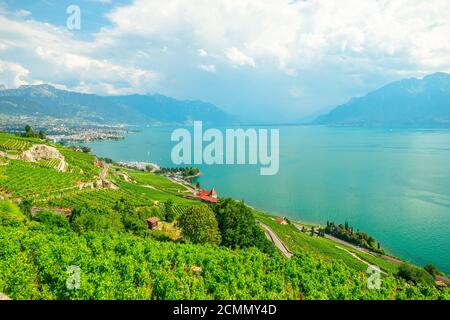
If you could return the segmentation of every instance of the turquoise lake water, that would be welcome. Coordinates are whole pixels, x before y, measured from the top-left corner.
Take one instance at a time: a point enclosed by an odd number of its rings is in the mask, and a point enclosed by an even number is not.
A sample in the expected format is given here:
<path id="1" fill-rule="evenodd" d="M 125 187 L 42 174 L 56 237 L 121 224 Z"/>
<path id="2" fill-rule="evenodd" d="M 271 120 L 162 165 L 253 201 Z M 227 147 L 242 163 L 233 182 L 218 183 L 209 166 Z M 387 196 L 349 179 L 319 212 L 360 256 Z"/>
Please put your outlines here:
<path id="1" fill-rule="evenodd" d="M 390 253 L 419 265 L 433 263 L 446 273 L 450 273 L 450 130 L 407 130 L 331 128 L 318 126 L 280 126 L 280 166 L 278 174 L 273 176 L 261 176 L 257 165 L 229 165 L 199 166 L 204 174 L 199 181 L 204 188 L 215 187 L 220 196 L 228 196 L 245 200 L 248 204 L 265 211 L 304 221 L 323 223 L 330 220 L 340 223 L 347 221 L 356 228 L 372 234 Z M 169 156 L 174 143 L 169 140 L 173 128 L 145 128 L 140 132 L 127 135 L 126 140 L 93 142 L 87 144 L 100 156 L 110 157 L 115 160 L 156 162 L 164 166 L 173 166 Z"/>

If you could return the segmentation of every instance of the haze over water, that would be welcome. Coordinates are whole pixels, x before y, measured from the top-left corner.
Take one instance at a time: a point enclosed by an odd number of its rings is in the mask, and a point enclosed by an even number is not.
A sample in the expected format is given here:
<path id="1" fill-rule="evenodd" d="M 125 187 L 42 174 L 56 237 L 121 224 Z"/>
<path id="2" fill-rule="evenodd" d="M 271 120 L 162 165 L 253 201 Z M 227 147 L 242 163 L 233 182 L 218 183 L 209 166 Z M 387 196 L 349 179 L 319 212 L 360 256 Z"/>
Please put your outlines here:
<path id="1" fill-rule="evenodd" d="M 372 235 L 391 253 L 419 265 L 431 263 L 446 273 L 450 273 L 450 130 L 416 130 L 341 128 L 333 128 L 314 126 L 280 127 L 280 168 L 278 174 L 273 176 L 260 176 L 259 166 L 243 165 L 229 165 L 199 166 L 204 174 L 199 180 L 203 188 L 215 187 L 220 196 L 228 196 L 238 199 L 244 199 L 248 204 L 265 211 L 299 220 L 322 223 L 331 220 L 341 224 L 347 221 L 353 226 Z M 146 161 L 159 163 L 163 166 L 171 166 L 170 153 L 174 143 L 169 140 L 173 128 L 143 128 L 141 133 L 128 134 L 124 141 L 99 141 L 88 143 L 97 155 L 125 161 Z"/>

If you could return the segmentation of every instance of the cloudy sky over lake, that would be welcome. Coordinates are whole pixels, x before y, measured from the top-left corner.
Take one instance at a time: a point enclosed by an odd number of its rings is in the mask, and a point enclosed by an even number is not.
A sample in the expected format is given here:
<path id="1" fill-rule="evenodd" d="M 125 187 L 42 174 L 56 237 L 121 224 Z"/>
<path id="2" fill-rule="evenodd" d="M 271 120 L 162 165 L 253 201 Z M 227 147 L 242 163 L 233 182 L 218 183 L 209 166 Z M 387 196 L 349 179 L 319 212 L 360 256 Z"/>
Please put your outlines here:
<path id="1" fill-rule="evenodd" d="M 26 84 L 50 83 L 66 89 L 101 94 L 159 93 L 182 99 L 198 99 L 211 102 L 232 113 L 262 121 L 281 121 L 296 120 L 321 113 L 355 96 L 363 94 L 389 82 L 407 77 L 420 77 L 436 71 L 450 72 L 450 2 L 446 0 L 419 1 L 415 0 L 328 0 L 324 1 L 242 0 L 149 0 L 119 1 L 105 0 L 65 1 L 60 0 L 18 1 L 0 0 L 0 83 L 11 89 Z M 81 11 L 81 30 L 69 30 L 66 25 L 67 9 L 71 5 L 78 5 Z"/>

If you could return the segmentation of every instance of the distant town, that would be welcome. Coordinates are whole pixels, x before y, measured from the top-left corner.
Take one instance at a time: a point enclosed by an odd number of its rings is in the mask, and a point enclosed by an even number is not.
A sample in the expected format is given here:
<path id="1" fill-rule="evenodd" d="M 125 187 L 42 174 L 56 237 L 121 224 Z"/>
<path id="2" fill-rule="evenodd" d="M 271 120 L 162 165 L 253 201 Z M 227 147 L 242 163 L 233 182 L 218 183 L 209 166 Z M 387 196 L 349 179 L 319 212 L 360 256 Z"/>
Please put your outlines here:
<path id="1" fill-rule="evenodd" d="M 63 143 L 84 142 L 99 140 L 116 140 L 123 139 L 127 133 L 136 132 L 136 130 L 132 130 L 123 124 L 104 124 L 76 119 L 69 120 L 50 117 L 16 116 L 12 116 L 0 114 L 0 131 L 11 133 L 18 133 L 22 132 L 25 124 L 28 124 L 38 131 L 43 129 L 47 134 L 47 139 L 53 142 Z"/>

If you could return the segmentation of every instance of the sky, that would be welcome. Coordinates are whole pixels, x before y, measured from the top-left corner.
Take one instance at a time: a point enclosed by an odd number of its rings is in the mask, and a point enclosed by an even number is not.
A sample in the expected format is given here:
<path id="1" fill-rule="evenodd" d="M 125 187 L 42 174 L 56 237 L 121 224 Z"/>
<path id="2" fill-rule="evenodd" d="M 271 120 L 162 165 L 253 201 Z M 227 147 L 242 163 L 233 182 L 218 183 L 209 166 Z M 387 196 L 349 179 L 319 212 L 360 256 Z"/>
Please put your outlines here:
<path id="1" fill-rule="evenodd" d="M 106 95 L 159 93 L 180 99 L 201 100 L 213 103 L 228 112 L 249 120 L 265 122 L 293 122 L 321 114 L 355 96 L 360 96 L 392 81 L 410 77 L 421 77 L 437 71 L 450 72 L 450 1 L 446 0 L 287 0 L 84 0 L 0 0 L 0 83 L 11 89 L 21 85 L 47 83 L 69 90 Z M 68 28 L 67 23 L 73 11 L 66 12 L 72 4 L 80 8 L 80 29 Z"/>

